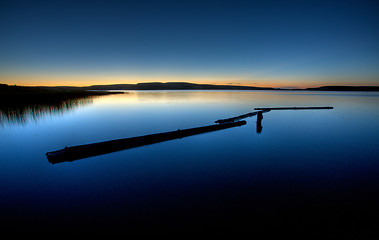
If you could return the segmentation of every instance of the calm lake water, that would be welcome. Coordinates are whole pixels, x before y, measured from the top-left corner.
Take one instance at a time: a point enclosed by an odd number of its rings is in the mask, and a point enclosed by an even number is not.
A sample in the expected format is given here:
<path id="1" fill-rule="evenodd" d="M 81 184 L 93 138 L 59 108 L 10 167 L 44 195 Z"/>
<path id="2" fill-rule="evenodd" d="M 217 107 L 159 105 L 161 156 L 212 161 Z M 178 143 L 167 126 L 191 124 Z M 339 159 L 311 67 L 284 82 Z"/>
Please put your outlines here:
<path id="1" fill-rule="evenodd" d="M 379 200 L 379 93 L 343 92 L 265 91 L 131 91 L 126 94 L 105 96 L 72 101 L 56 106 L 32 106 L 15 109 L 1 109 L 0 116 L 0 211 L 2 228 L 66 232 L 71 230 L 152 233 L 159 231 L 190 231 L 213 230 L 253 231 L 283 228 L 296 231 L 303 229 L 326 229 L 346 231 L 357 229 L 374 230 L 378 226 Z M 44 154 L 64 147 L 214 124 L 215 120 L 236 116 L 253 111 L 254 107 L 275 107 L 279 106 L 334 106 L 333 110 L 272 111 L 264 114 L 261 133 L 257 132 L 256 117 L 246 118 L 246 125 L 69 162 L 50 164 Z"/>

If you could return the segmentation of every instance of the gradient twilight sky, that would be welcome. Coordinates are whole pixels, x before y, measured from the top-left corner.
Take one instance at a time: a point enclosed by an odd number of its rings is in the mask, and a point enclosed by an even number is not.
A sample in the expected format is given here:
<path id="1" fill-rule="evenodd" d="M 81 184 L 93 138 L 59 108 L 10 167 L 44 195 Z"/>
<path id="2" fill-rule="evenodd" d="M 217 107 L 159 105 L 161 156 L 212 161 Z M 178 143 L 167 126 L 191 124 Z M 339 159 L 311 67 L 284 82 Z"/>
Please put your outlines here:
<path id="1" fill-rule="evenodd" d="M 283 87 L 303 87 L 327 85 L 379 85 L 379 1 L 374 0 L 314 1 L 240 1 L 236 0 L 228 1 L 157 1 L 112 1 L 78 1 L 0 0 L 0 82 L 9 84 L 30 85 L 75 85 L 79 86 L 97 84 L 182 81 L 198 83 L 231 84 Z"/>

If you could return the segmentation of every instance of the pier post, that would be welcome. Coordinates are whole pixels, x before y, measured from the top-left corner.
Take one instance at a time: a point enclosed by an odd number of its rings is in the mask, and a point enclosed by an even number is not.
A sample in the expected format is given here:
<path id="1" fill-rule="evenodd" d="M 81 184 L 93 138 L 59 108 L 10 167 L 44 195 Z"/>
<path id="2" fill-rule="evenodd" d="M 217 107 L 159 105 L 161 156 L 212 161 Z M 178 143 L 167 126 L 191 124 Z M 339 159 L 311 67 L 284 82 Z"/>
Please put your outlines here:
<path id="1" fill-rule="evenodd" d="M 262 131 L 262 127 L 263 129 L 262 124 L 263 115 L 261 110 L 259 113 L 258 111 L 257 118 L 256 131 L 257 133 L 261 133 Z"/>

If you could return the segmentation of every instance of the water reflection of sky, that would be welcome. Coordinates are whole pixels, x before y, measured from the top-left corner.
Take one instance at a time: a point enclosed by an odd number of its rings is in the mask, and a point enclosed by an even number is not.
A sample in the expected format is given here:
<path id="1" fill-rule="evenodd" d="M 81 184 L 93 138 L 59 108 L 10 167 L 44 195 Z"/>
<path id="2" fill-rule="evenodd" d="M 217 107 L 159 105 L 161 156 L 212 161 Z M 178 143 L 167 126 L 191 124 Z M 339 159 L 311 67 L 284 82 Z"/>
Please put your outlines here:
<path id="1" fill-rule="evenodd" d="M 120 95 L 106 96 L 94 99 L 92 103 L 32 124 L 8 125 L 0 129 L 1 144 L 0 181 L 3 196 L 0 200 L 1 212 L 9 217 L 21 216 L 31 218 L 38 211 L 40 219 L 46 225 L 50 216 L 73 219 L 88 220 L 94 215 L 103 216 L 98 223 L 104 223 L 106 219 L 129 222 L 122 215 L 141 220 L 153 218 L 164 221 L 159 216 L 168 216 L 182 221 L 199 216 L 208 221 L 214 221 L 219 218 L 228 223 L 230 219 L 243 218 L 246 225 L 263 223 L 254 217 L 266 214 L 265 209 L 276 219 L 285 216 L 300 216 L 304 212 L 341 220 L 340 211 L 355 214 L 351 221 L 367 216 L 368 208 L 374 215 L 379 185 L 378 141 L 379 131 L 379 97 L 372 93 L 327 93 L 319 94 L 300 92 L 174 91 L 143 91 Z M 240 115 L 252 111 L 254 107 L 272 107 L 277 106 L 333 106 L 334 110 L 274 111 L 264 114 L 261 134 L 256 134 L 256 117 L 248 118 L 248 125 L 98 156 L 69 163 L 49 165 L 44 153 L 70 146 L 213 124 L 214 120 Z M 22 201 L 21 206 L 14 203 Z M 72 226 L 66 222 L 64 226 Z"/>

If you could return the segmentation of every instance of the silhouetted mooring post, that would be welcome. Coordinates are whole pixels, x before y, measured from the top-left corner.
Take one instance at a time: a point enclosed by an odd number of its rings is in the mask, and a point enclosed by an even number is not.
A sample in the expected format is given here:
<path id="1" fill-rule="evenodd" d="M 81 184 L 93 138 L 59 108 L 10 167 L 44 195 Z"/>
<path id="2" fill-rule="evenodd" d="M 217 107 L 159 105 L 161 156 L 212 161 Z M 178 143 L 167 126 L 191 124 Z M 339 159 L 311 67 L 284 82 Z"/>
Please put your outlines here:
<path id="1" fill-rule="evenodd" d="M 262 112 L 258 112 L 257 117 L 256 131 L 257 133 L 261 133 L 262 131 L 263 126 L 262 128 L 262 122 L 263 116 Z"/>

